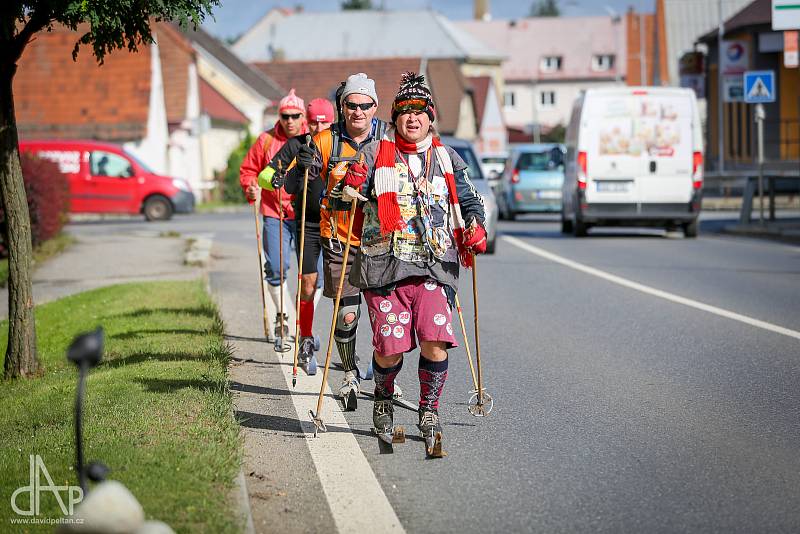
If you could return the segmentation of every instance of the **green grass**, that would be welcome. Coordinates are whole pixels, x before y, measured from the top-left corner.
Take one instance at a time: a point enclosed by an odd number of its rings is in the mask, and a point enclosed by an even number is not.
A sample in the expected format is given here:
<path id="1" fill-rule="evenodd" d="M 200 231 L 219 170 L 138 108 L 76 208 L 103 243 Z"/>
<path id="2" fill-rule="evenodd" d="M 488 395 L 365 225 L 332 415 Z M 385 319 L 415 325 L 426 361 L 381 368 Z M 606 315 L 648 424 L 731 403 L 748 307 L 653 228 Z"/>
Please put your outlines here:
<path id="1" fill-rule="evenodd" d="M 52 257 L 62 252 L 74 243 L 75 239 L 71 236 L 65 233 L 61 233 L 56 236 L 46 241 L 34 250 L 34 267 Z M 0 259 L 0 287 L 5 287 L 8 279 L 8 258 Z"/>
<path id="2" fill-rule="evenodd" d="M 200 203 L 195 206 L 195 211 L 198 213 L 208 213 L 220 208 L 247 206 L 247 203 L 242 195 L 242 202 L 236 202 L 212 201 Z"/>
<path id="3" fill-rule="evenodd" d="M 84 423 L 85 459 L 102 461 L 112 469 L 110 478 L 119 480 L 130 489 L 142 505 L 148 518 L 164 520 L 178 532 L 238 532 L 241 526 L 232 497 L 233 480 L 240 466 L 241 445 L 226 379 L 229 350 L 224 343 L 218 313 L 200 281 L 127 284 L 98 289 L 39 306 L 36 310 L 39 356 L 45 372 L 41 378 L 4 382 L 0 387 L 0 492 L 6 503 L 0 506 L 0 532 L 16 517 L 8 499 L 16 488 L 28 484 L 28 455 L 41 455 L 56 485 L 75 484 L 73 411 L 77 371 L 65 358 L 65 351 L 75 334 L 103 325 L 106 335 L 104 360 L 88 378 Z M 40 517 L 61 518 L 57 502 L 51 493 L 42 493 Z M 5 354 L 7 324 L 0 325 L 0 348 Z"/>

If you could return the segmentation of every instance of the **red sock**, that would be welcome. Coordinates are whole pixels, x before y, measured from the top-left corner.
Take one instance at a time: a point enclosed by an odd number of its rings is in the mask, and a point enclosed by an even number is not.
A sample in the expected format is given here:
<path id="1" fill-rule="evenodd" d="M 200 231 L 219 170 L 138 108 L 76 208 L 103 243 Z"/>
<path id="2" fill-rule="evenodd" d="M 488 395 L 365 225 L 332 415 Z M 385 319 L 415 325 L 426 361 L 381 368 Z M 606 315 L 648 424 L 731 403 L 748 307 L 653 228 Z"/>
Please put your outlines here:
<path id="1" fill-rule="evenodd" d="M 314 302 L 313 299 L 308 301 L 302 300 L 300 302 L 300 335 L 303 337 L 309 337 L 313 335 L 312 333 L 314 314 Z"/>

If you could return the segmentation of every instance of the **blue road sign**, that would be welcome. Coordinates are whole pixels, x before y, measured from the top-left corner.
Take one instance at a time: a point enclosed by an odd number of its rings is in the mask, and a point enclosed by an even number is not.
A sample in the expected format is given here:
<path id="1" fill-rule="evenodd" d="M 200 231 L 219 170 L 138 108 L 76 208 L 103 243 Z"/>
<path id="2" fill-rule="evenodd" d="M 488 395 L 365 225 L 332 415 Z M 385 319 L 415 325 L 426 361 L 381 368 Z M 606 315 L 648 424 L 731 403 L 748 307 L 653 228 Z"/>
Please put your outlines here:
<path id="1" fill-rule="evenodd" d="M 776 98 L 775 75 L 774 71 L 748 71 L 744 73 L 744 94 L 745 102 L 754 104 L 775 102 Z"/>

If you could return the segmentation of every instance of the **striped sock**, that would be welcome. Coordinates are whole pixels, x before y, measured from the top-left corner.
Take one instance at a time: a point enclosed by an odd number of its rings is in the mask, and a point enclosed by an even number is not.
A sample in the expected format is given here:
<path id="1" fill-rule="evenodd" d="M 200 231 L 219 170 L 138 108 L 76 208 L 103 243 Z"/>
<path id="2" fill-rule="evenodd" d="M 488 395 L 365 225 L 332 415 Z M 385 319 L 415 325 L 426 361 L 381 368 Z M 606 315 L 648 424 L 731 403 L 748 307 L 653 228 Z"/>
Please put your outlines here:
<path id="1" fill-rule="evenodd" d="M 448 359 L 438 362 L 431 361 L 420 354 L 418 375 L 420 382 L 420 399 L 419 403 L 420 407 L 427 407 L 434 410 L 438 410 L 439 401 L 448 373 Z"/>
<path id="2" fill-rule="evenodd" d="M 376 398 L 380 397 L 385 398 L 391 398 L 394 393 L 395 383 L 395 378 L 402 368 L 403 362 L 403 358 L 401 358 L 399 363 L 395 367 L 384 368 L 379 365 L 373 356 L 372 364 L 373 366 L 373 378 L 375 382 L 375 394 Z"/>

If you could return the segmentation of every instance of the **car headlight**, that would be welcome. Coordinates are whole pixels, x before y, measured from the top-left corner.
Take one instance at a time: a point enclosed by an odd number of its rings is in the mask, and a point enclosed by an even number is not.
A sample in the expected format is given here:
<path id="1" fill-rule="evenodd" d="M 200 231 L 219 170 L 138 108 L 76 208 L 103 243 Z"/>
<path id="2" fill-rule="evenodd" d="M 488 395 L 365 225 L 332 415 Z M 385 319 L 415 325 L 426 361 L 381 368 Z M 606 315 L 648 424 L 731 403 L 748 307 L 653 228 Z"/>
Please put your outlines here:
<path id="1" fill-rule="evenodd" d="M 185 180 L 179 179 L 173 179 L 172 182 L 173 184 L 176 188 L 186 192 L 191 192 L 191 189 L 189 185 Z"/>

